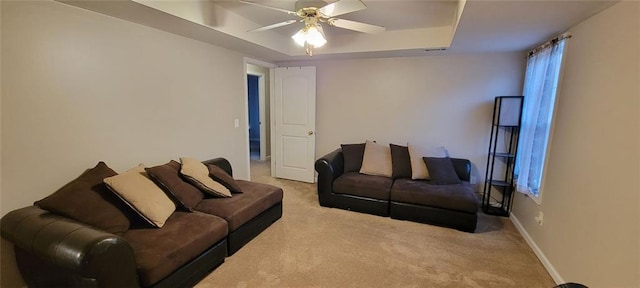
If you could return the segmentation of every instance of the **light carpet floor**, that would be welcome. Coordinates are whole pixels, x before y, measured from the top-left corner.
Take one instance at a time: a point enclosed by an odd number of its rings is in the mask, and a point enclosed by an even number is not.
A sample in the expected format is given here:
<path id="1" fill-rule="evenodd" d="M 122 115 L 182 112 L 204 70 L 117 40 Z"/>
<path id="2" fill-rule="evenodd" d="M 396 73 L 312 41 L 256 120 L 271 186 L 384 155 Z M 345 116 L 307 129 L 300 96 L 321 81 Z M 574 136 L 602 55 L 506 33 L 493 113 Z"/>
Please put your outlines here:
<path id="1" fill-rule="evenodd" d="M 276 222 L 231 257 L 198 284 L 197 288 L 218 287 L 544 287 L 549 288 L 556 285 L 509 219 L 481 214 L 476 233 L 467 233 L 445 228 L 318 206 L 316 185 L 268 177 L 269 171 L 268 162 L 252 161 L 252 180 L 282 187 L 284 191 L 283 216 Z"/>

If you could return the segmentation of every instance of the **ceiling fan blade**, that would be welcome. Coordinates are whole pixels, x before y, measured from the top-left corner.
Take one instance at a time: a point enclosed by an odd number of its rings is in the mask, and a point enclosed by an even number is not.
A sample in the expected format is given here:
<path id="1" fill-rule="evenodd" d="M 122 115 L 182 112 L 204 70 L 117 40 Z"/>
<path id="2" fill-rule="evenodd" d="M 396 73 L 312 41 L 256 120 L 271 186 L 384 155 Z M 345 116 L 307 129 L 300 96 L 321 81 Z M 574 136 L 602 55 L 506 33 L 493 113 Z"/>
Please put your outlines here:
<path id="1" fill-rule="evenodd" d="M 317 10 L 323 15 L 328 18 L 337 16 L 357 11 L 362 10 L 368 8 L 362 1 L 358 0 L 341 0 L 343 1 L 338 1 L 327 5 Z"/>
<path id="2" fill-rule="evenodd" d="M 286 13 L 292 15 L 297 15 L 297 13 L 293 11 L 288 10 L 270 6 L 265 5 L 253 2 L 241 0 L 238 0 L 239 2 L 247 4 L 254 5 L 260 7 L 278 11 Z"/>
<path id="3" fill-rule="evenodd" d="M 372 34 L 380 33 L 385 31 L 386 29 L 385 27 L 368 24 L 354 21 L 335 18 L 328 19 L 329 24 L 336 27 L 367 33 Z"/>
<path id="4" fill-rule="evenodd" d="M 287 21 L 286 21 L 270 25 L 247 31 L 250 32 L 256 32 L 268 30 L 281 27 L 292 24 L 298 22 L 298 20 L 289 20 Z"/>

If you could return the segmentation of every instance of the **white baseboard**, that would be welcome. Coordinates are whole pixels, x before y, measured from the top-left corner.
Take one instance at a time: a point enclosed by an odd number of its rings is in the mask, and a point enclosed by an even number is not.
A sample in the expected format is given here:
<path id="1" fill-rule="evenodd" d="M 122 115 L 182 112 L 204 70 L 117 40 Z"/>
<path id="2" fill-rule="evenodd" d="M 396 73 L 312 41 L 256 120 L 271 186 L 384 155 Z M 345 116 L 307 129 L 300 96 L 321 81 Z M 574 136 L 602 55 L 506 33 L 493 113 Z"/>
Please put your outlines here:
<path id="1" fill-rule="evenodd" d="M 557 285 L 561 284 L 566 282 L 564 280 L 546 257 L 542 251 L 533 240 L 513 213 L 512 212 L 509 218 L 531 248 L 535 254 L 542 263 L 545 268 Z"/>

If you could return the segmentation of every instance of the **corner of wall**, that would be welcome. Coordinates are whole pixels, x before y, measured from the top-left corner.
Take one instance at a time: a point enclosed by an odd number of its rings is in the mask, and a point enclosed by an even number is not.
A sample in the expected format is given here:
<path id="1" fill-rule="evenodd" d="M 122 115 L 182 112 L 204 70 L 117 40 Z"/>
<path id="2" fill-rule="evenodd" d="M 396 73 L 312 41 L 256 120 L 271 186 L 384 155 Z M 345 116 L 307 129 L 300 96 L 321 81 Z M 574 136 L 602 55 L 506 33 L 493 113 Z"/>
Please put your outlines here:
<path id="1" fill-rule="evenodd" d="M 530 247 L 541 262 L 556 284 L 566 283 L 551 263 L 526 230 L 514 214 L 512 213 L 509 218 Z"/>
<path id="2" fill-rule="evenodd" d="M 0 199 L 2 195 L 2 132 L 2 128 L 1 130 L 2 124 L 2 91 L 1 87 L 3 87 L 2 82 L 3 82 L 2 77 L 2 37 L 0 37 Z M 0 1 L 0 32 L 2 29 L 2 20 L 1 22 L 2 16 L 1 18 L 2 12 L 2 1 Z M 0 214 L 1 216 L 3 211 L 1 209 L 1 204 L 0 206 Z"/>

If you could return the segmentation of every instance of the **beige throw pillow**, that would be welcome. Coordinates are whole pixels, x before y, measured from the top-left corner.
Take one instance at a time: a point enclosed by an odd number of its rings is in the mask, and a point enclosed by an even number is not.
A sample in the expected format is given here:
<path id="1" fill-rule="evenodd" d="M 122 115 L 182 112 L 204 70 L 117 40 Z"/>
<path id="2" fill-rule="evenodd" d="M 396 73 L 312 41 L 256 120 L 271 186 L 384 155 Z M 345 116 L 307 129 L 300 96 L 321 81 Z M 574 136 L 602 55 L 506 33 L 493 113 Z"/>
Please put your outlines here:
<path id="1" fill-rule="evenodd" d="M 389 145 L 383 145 L 372 142 L 367 140 L 365 144 L 365 149 L 361 168 L 359 172 L 363 174 L 381 176 L 391 177 L 393 172 L 392 165 L 392 159 Z"/>
<path id="2" fill-rule="evenodd" d="M 144 219 L 152 225 L 158 227 L 162 227 L 166 221 L 176 209 L 174 202 L 151 180 L 147 177 L 144 169 L 144 165 L 140 165 L 121 174 L 103 179 L 103 181 L 116 195 L 124 201 L 139 214 Z"/>
<path id="3" fill-rule="evenodd" d="M 408 147 L 410 158 L 412 174 L 412 180 L 421 180 L 430 179 L 427 167 L 422 157 L 430 157 L 441 158 L 448 157 L 448 154 L 445 148 L 441 146 L 437 147 L 430 147 L 415 145 L 411 143 L 408 143 Z"/>
<path id="4" fill-rule="evenodd" d="M 182 157 L 180 159 L 182 164 L 181 173 L 188 181 L 204 192 L 208 193 L 215 196 L 228 198 L 232 196 L 230 190 L 220 183 L 212 179 L 209 175 L 209 169 L 197 159 Z"/>

